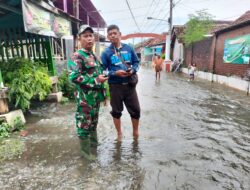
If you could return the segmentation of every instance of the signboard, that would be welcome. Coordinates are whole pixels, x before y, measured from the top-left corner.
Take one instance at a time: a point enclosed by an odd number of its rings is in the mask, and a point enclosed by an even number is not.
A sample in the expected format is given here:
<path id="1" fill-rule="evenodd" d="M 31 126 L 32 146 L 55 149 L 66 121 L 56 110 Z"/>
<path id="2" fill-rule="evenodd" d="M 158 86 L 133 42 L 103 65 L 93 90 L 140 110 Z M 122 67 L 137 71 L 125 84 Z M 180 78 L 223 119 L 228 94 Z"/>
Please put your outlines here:
<path id="1" fill-rule="evenodd" d="M 250 58 L 250 34 L 246 34 L 248 35 L 241 36 L 236 38 L 228 39 L 225 40 L 224 49 L 224 54 L 223 59 L 225 63 L 242 64 L 249 64 Z"/>
<path id="2" fill-rule="evenodd" d="M 155 47 L 155 52 L 157 55 L 161 55 L 162 51 L 162 47 L 157 47 L 156 49 Z"/>
<path id="3" fill-rule="evenodd" d="M 36 5 L 26 0 L 22 0 L 22 5 L 23 16 L 25 31 L 27 32 L 48 36 L 59 37 L 71 35 L 71 22 L 63 18 L 43 9 Z"/>
<path id="4" fill-rule="evenodd" d="M 53 28 L 54 33 L 55 31 L 56 36 L 60 37 L 63 36 L 67 36 L 71 35 L 71 23 L 67 20 L 61 17 L 57 16 L 54 17 Z"/>
<path id="5" fill-rule="evenodd" d="M 153 50 L 151 49 L 153 48 L 146 47 L 145 46 L 143 50 L 145 51 L 143 52 L 145 56 L 150 55 L 152 55 Z"/>

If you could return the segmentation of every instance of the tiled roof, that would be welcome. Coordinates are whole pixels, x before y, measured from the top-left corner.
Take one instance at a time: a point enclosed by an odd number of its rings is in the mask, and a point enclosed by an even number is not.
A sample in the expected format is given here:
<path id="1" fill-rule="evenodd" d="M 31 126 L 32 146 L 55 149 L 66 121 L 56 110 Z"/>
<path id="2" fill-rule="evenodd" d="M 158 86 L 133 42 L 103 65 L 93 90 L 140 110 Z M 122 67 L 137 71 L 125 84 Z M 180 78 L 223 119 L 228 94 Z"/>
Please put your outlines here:
<path id="1" fill-rule="evenodd" d="M 219 29 L 213 32 L 218 33 L 223 32 L 231 29 L 239 27 L 240 25 L 249 24 L 250 24 L 250 10 L 248 11 L 241 16 L 230 24 L 229 26 Z"/>
<path id="2" fill-rule="evenodd" d="M 250 20 L 250 10 L 248 11 L 233 22 L 232 25 L 236 25 Z"/>
<path id="3" fill-rule="evenodd" d="M 135 46 L 135 49 L 138 49 L 144 47 L 151 47 L 156 45 L 161 44 L 166 42 L 166 34 L 168 33 L 163 33 L 163 36 L 165 37 L 161 38 L 151 38 L 144 41 L 140 43 Z"/>
<path id="4" fill-rule="evenodd" d="M 209 33 L 213 33 L 219 30 L 221 30 L 232 25 L 232 21 L 226 21 L 220 20 L 216 20 L 214 21 L 213 22 L 213 26 L 211 30 L 210 29 Z"/>

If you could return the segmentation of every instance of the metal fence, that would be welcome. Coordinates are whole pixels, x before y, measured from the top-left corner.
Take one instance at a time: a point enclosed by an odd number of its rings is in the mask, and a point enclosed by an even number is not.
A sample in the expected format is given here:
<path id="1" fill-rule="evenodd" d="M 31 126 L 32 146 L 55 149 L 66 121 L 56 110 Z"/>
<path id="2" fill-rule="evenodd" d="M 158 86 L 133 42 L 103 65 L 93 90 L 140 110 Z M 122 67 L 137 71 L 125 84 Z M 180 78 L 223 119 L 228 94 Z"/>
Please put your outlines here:
<path id="1" fill-rule="evenodd" d="M 51 75 L 55 75 L 56 73 L 55 67 L 53 59 L 53 55 L 51 45 L 51 41 L 49 37 L 34 34 L 30 33 L 26 33 L 23 29 L 24 28 L 8 28 L 6 29 L 0 29 L 0 44 L 1 42 L 0 51 L 0 61 L 6 62 L 10 59 L 17 57 L 21 57 L 36 61 L 41 61 L 47 64 L 48 68 L 49 71 Z"/>

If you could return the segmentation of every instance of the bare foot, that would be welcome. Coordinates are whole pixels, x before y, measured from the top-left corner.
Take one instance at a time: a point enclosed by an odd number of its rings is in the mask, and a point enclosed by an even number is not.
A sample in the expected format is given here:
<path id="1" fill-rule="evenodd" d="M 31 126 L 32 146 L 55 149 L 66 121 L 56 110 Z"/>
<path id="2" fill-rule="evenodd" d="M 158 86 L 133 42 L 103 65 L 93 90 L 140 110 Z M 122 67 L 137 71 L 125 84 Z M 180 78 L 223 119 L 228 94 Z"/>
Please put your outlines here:
<path id="1" fill-rule="evenodd" d="M 116 141 L 121 142 L 122 140 L 122 133 L 121 133 L 117 135 L 117 137 Z"/>

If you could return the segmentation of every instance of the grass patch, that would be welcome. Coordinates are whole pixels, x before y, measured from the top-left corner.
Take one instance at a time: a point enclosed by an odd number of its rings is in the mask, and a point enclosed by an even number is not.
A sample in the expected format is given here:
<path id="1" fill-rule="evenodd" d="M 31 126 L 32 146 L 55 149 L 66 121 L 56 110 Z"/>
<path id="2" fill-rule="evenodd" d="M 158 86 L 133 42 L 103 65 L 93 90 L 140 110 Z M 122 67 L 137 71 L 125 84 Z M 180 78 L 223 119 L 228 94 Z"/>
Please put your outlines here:
<path id="1" fill-rule="evenodd" d="M 4 161 L 5 160 L 9 160 L 17 157 L 21 155 L 24 150 L 25 146 L 24 142 L 20 139 L 5 139 L 0 141 L 0 162 Z"/>

